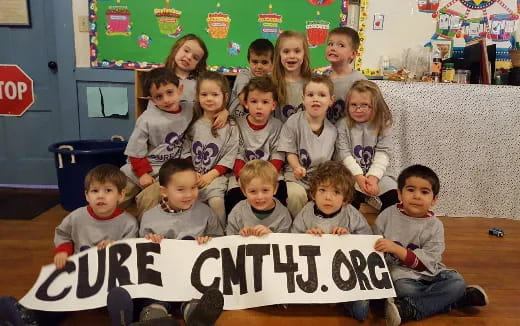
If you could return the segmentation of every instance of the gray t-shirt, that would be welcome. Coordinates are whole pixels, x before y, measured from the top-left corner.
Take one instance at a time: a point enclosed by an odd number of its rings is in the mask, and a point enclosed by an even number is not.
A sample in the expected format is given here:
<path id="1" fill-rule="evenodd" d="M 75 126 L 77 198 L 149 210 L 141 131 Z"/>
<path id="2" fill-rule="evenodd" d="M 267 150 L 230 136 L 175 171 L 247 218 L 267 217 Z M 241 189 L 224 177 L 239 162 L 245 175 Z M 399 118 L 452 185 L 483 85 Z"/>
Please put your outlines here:
<path id="1" fill-rule="evenodd" d="M 275 111 L 275 117 L 284 123 L 285 123 L 290 116 L 304 109 L 303 102 L 303 87 L 306 81 L 302 79 L 298 81 L 292 82 L 286 82 L 287 96 L 287 103 L 279 103 L 279 105 Z"/>
<path id="2" fill-rule="evenodd" d="M 63 219 L 59 226 L 55 230 L 54 242 L 56 247 L 64 243 L 72 242 L 74 246 L 74 253 L 94 247 L 102 240 L 116 240 L 136 238 L 138 231 L 138 224 L 136 218 L 128 213 L 124 212 L 117 216 L 109 219 L 97 219 L 89 214 L 87 207 L 82 207 L 73 211 Z"/>
<path id="3" fill-rule="evenodd" d="M 247 84 L 248 84 L 250 80 L 253 76 L 249 69 L 242 69 L 238 74 L 235 80 L 233 88 L 231 93 L 229 105 L 229 112 L 232 117 L 238 118 L 245 117 L 247 114 L 246 109 L 240 105 L 239 95 Z"/>
<path id="4" fill-rule="evenodd" d="M 252 227 L 260 224 L 265 226 L 275 233 L 289 233 L 292 221 L 290 213 L 284 205 L 275 198 L 273 198 L 275 202 L 275 209 L 269 216 L 264 219 L 260 219 L 256 217 L 248 200 L 242 200 L 233 208 L 228 217 L 228 224 L 226 230 L 226 235 L 237 235 L 245 227 Z"/>
<path id="5" fill-rule="evenodd" d="M 210 207 L 203 203 L 196 201 L 190 209 L 177 213 L 170 213 L 163 210 L 160 204 L 147 211 L 143 215 L 139 231 L 139 235 L 143 237 L 147 234 L 159 234 L 168 239 L 175 239 L 179 240 L 185 237 L 191 237 L 210 236 L 214 237 L 223 235 L 223 230 L 219 223 L 216 215 Z"/>
<path id="6" fill-rule="evenodd" d="M 356 70 L 353 70 L 352 73 L 342 77 L 336 78 L 331 79 L 333 83 L 334 87 L 334 96 L 335 100 L 332 106 L 328 109 L 327 116 L 328 120 L 335 124 L 339 119 L 345 115 L 345 111 L 346 97 L 347 93 L 355 82 L 359 80 L 366 80 L 366 77 L 360 72 Z"/>
<path id="7" fill-rule="evenodd" d="M 282 122 L 275 118 L 270 117 L 265 127 L 260 130 L 256 130 L 252 129 L 248 122 L 246 117 L 237 120 L 237 124 L 240 132 L 239 150 L 237 158 L 246 162 L 256 159 L 267 160 L 284 160 L 285 154 L 278 151 L 278 143 L 282 126 Z"/>

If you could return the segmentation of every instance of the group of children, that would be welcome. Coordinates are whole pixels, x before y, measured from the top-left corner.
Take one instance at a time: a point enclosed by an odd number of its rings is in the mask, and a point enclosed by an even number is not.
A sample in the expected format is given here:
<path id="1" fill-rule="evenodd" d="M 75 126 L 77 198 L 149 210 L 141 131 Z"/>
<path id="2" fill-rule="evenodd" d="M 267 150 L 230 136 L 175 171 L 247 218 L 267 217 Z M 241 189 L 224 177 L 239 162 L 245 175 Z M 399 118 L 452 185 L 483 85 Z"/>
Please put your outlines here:
<path id="1" fill-rule="evenodd" d="M 92 170 L 86 180 L 85 193 L 89 205 L 72 212 L 56 230 L 55 265 L 62 269 L 68 256 L 88 247 L 104 248 L 115 240 L 140 236 L 155 242 L 165 239 L 193 240 L 203 245 L 213 237 L 225 235 L 262 236 L 269 233 L 348 234 L 381 234 L 374 249 L 385 254 L 398 296 L 385 301 L 385 316 L 388 325 L 397 325 L 409 320 L 417 320 L 458 307 L 487 305 L 488 298 L 480 286 L 468 286 L 456 271 L 447 269 L 441 262 L 444 245 L 443 223 L 430 211 L 439 193 L 439 179 L 431 169 L 420 165 L 411 166 L 402 171 L 396 182 L 389 167 L 392 150 L 389 132 L 392 122 L 391 113 L 377 85 L 367 80 L 350 66 L 357 52 L 359 37 L 353 29 L 341 27 L 330 31 L 325 55 L 331 66 L 331 73 L 323 76 L 312 76 L 306 37 L 299 32 L 285 31 L 280 34 L 274 47 L 267 39 L 254 40 L 248 51 L 249 68 L 240 72 L 231 91 L 226 76 L 205 70 L 208 52 L 202 40 L 192 33 L 180 38 L 173 47 L 164 67 L 148 72 L 143 86 L 150 99 L 147 109 L 138 119 L 127 146 L 128 163 L 121 168 L 127 180 L 113 167 L 102 165 Z M 171 303 L 149 301 L 135 303 L 123 288 L 110 289 L 107 302 L 113 325 L 127 325 L 139 319 L 135 325 L 148 325 L 152 322 L 174 323 L 167 315 L 180 309 Z M 179 307 L 189 325 L 212 325 L 219 316 L 223 304 L 222 293 L 212 289 L 199 300 L 193 300 Z M 10 298 L 3 297 L 0 307 L 9 307 L 3 317 L 15 326 L 29 324 L 21 318 L 26 310 Z M 364 199 L 379 198 L 381 210 L 373 230 L 358 210 Z M 369 310 L 368 300 L 344 303 L 347 313 L 359 321 L 365 320 Z M 128 205 L 135 196 L 138 210 L 137 219 L 119 209 L 117 204 Z"/>

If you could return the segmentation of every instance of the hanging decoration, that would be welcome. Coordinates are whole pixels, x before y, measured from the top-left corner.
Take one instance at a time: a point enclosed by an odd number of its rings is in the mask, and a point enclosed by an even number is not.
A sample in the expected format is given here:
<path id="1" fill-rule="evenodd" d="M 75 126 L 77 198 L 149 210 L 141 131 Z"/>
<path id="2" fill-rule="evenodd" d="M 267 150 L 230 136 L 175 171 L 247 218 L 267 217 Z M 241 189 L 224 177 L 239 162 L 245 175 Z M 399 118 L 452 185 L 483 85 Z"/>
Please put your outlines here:
<path id="1" fill-rule="evenodd" d="M 258 20 L 261 29 L 262 37 L 271 40 L 275 40 L 281 32 L 279 25 L 283 22 L 283 16 L 278 14 L 272 13 L 272 4 L 269 4 L 268 9 L 268 13 L 264 14 L 258 14 Z"/>
<path id="2" fill-rule="evenodd" d="M 127 6 L 120 5 L 120 0 L 116 0 L 117 6 L 111 6 L 106 10 L 105 14 L 107 19 L 106 30 L 106 34 L 110 36 L 114 36 L 118 35 L 125 36 L 131 36 L 131 25 L 130 18 L 131 14 Z"/>
<path id="3" fill-rule="evenodd" d="M 330 5 L 335 1 L 333 0 L 308 0 L 309 3 L 315 6 L 326 6 Z"/>
<path id="4" fill-rule="evenodd" d="M 320 12 L 318 11 L 316 12 L 317 17 L 316 20 L 306 21 L 306 29 L 307 39 L 310 47 L 316 47 L 325 44 L 327 39 L 330 23 L 329 21 L 322 20 L 320 17 Z"/>
<path id="5" fill-rule="evenodd" d="M 181 11 L 169 7 L 170 3 L 170 0 L 165 0 L 165 8 L 155 8 L 154 11 L 157 21 L 160 32 L 161 33 L 173 38 L 177 37 L 181 34 L 182 30 L 182 26 L 180 23 Z"/>
<path id="6" fill-rule="evenodd" d="M 223 39 L 227 38 L 230 26 L 231 20 L 228 14 L 222 13 L 220 3 L 217 3 L 217 12 L 209 13 L 206 20 L 208 25 L 208 32 L 212 38 L 217 39 Z"/>
<path id="7" fill-rule="evenodd" d="M 340 27 L 347 27 L 348 25 L 348 16 L 349 0 L 342 0 L 340 18 Z"/>

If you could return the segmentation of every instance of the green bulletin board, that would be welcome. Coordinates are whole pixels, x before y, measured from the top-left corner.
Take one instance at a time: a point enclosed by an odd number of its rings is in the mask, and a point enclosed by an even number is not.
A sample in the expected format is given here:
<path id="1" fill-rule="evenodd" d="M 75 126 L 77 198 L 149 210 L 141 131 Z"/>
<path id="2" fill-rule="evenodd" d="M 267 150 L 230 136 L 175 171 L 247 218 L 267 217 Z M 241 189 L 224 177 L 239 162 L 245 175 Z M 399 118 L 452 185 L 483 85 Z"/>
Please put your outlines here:
<path id="1" fill-rule="evenodd" d="M 155 67 L 163 63 L 175 41 L 185 34 L 194 33 L 203 39 L 209 50 L 208 66 L 219 71 L 235 71 L 239 67 L 247 67 L 247 48 L 252 41 L 258 38 L 268 38 L 274 43 L 279 32 L 285 30 L 297 30 L 306 34 L 310 44 L 311 62 L 313 67 L 320 67 L 328 65 L 324 55 L 328 30 L 336 27 L 346 20 L 348 1 L 333 0 L 154 0 L 89 0 L 90 40 L 90 56 L 91 66 L 97 68 L 130 69 Z"/>

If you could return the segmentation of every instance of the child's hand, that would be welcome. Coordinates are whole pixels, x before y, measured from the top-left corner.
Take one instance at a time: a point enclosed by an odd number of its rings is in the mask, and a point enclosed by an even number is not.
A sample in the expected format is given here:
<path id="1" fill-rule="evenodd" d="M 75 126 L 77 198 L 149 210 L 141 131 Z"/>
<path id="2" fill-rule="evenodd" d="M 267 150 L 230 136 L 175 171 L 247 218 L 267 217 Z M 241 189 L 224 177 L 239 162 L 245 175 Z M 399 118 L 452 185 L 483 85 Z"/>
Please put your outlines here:
<path id="1" fill-rule="evenodd" d="M 150 174 L 146 173 L 139 178 L 140 187 L 145 188 L 154 183 L 155 181 L 155 180 Z"/>
<path id="2" fill-rule="evenodd" d="M 160 243 L 164 237 L 163 235 L 157 234 L 152 234 L 150 233 L 145 235 L 145 239 L 150 240 L 155 243 Z"/>
<path id="3" fill-rule="evenodd" d="M 381 238 L 376 241 L 374 248 L 376 251 L 392 253 L 396 254 L 400 249 L 402 249 L 406 250 L 406 249 L 400 246 L 393 241 L 383 238 Z"/>
<path id="4" fill-rule="evenodd" d="M 373 196 L 377 196 L 379 193 L 379 185 L 378 187 L 379 179 L 376 177 L 371 175 L 366 177 L 367 193 L 369 195 Z"/>
<path id="5" fill-rule="evenodd" d="M 253 235 L 254 235 L 254 229 L 251 227 L 245 227 L 240 230 L 239 235 L 244 236 L 242 237 L 247 237 Z"/>
<path id="6" fill-rule="evenodd" d="M 349 230 L 347 228 L 336 226 L 338 227 L 335 227 L 331 228 L 330 232 L 331 234 L 340 235 L 345 235 L 350 234 Z"/>
<path id="7" fill-rule="evenodd" d="M 107 247 L 113 243 L 115 242 L 112 240 L 103 240 L 101 241 L 97 244 L 98 251 L 99 250 L 103 249 Z"/>
<path id="8" fill-rule="evenodd" d="M 260 225 L 256 225 L 253 229 L 254 234 L 253 235 L 260 237 L 268 234 L 273 232 L 267 227 L 259 224 Z"/>
<path id="9" fill-rule="evenodd" d="M 218 176 L 218 172 L 214 171 L 216 170 L 212 170 L 207 173 L 203 175 L 201 175 L 197 182 L 198 187 L 201 188 L 202 188 L 208 185 Z"/>
<path id="10" fill-rule="evenodd" d="M 65 266 L 68 256 L 69 255 L 65 252 L 59 252 L 54 255 L 54 263 L 57 269 L 61 269 Z"/>
<path id="11" fill-rule="evenodd" d="M 226 124 L 228 119 L 229 113 L 229 111 L 225 109 L 217 113 L 212 125 L 214 127 L 218 129 L 223 128 Z"/>
<path id="12" fill-rule="evenodd" d="M 305 177 L 306 175 L 306 169 L 304 167 L 300 166 L 294 169 L 294 175 L 296 179 L 301 179 Z"/>
<path id="13" fill-rule="evenodd" d="M 356 175 L 355 178 L 356 182 L 360 188 L 360 190 L 364 193 L 368 194 L 367 187 L 367 180 L 365 176 L 360 174 L 361 175 Z"/>
<path id="14" fill-rule="evenodd" d="M 207 236 L 202 236 L 200 237 L 196 237 L 196 240 L 199 245 L 204 244 L 210 241 L 211 239 L 211 237 Z"/>
<path id="15" fill-rule="evenodd" d="M 325 232 L 320 228 L 316 227 L 314 228 L 309 229 L 305 232 L 308 234 L 311 234 L 317 236 L 322 236 Z"/>

